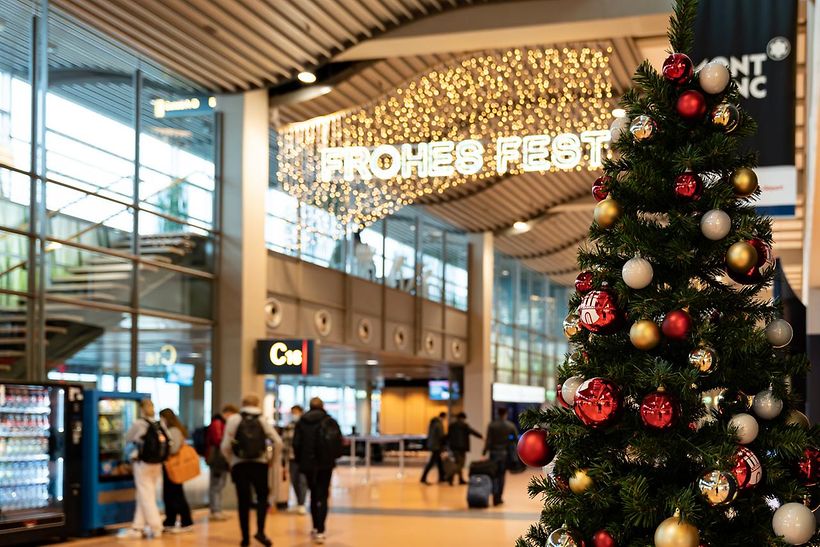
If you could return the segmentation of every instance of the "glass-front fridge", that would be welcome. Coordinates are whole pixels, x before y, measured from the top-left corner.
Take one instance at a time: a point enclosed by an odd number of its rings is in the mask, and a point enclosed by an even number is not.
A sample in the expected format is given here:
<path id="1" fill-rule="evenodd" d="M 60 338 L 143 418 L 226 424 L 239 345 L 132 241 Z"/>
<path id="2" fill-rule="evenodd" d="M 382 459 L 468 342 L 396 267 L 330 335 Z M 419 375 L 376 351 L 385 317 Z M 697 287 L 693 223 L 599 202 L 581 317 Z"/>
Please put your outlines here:
<path id="1" fill-rule="evenodd" d="M 38 384 L 0 383 L 0 545 L 41 542 L 53 538 L 65 538 L 78 532 L 79 516 L 78 510 L 81 493 L 81 470 L 83 427 L 82 418 L 83 392 L 81 387 L 61 384 Z"/>

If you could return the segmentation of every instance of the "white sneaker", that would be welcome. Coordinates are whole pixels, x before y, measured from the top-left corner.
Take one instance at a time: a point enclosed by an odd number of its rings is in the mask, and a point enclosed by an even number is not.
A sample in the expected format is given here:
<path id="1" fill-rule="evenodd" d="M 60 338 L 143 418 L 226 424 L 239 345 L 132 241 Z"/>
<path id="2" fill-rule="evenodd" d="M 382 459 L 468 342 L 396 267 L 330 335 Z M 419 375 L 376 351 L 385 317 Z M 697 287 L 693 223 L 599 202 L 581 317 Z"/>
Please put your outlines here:
<path id="1" fill-rule="evenodd" d="M 130 528 L 130 529 L 119 532 L 118 538 L 125 539 L 142 539 L 145 537 L 145 533 L 138 529 L 134 528 Z"/>
<path id="2" fill-rule="evenodd" d="M 149 531 L 144 537 L 147 539 L 161 539 L 163 533 L 162 529 L 157 531 Z"/>
<path id="3" fill-rule="evenodd" d="M 305 505 L 299 505 L 296 510 L 296 512 L 300 515 L 306 515 L 307 513 L 307 509 Z"/>
<path id="4" fill-rule="evenodd" d="M 324 533 L 317 533 L 314 538 L 314 543 L 319 544 L 324 544 L 326 539 L 326 537 Z"/>
<path id="5" fill-rule="evenodd" d="M 313 539 L 315 539 L 318 534 L 317 530 L 315 529 L 311 529 L 310 533 L 310 537 Z"/>

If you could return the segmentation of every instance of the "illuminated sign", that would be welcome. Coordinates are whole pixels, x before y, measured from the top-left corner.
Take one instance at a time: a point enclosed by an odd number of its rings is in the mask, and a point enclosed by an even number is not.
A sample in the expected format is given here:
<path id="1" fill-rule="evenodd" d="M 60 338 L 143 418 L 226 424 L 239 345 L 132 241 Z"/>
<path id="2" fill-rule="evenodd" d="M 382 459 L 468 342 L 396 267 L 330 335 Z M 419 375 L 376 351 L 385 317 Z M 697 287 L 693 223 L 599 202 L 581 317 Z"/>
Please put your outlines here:
<path id="1" fill-rule="evenodd" d="M 145 364 L 148 366 L 172 366 L 177 362 L 178 354 L 177 350 L 172 344 L 166 344 L 161 347 L 159 351 L 150 351 L 145 353 Z"/>
<path id="2" fill-rule="evenodd" d="M 216 105 L 216 97 L 192 97 L 172 101 L 161 99 L 156 99 L 151 102 L 155 118 L 166 118 L 186 116 L 202 114 L 212 112 Z"/>
<path id="3" fill-rule="evenodd" d="M 304 375 L 312 375 L 314 370 L 315 353 L 314 349 L 315 345 L 313 340 L 296 339 L 298 340 L 260 340 L 257 344 L 257 373 L 279 375 L 283 374 Z"/>
<path id="4" fill-rule="evenodd" d="M 482 171 L 485 161 L 485 148 L 481 141 L 473 139 L 458 141 L 437 141 L 398 145 L 384 144 L 371 148 L 360 146 L 323 148 L 320 152 L 320 181 L 328 182 L 340 176 L 346 181 L 379 179 L 387 180 L 400 176 L 404 178 L 448 177 L 457 173 L 464 176 L 474 175 Z M 497 174 L 503 175 L 514 169 L 524 172 L 543 172 L 551 169 L 568 170 L 574 169 L 584 161 L 589 169 L 601 167 L 604 155 L 604 147 L 611 139 L 610 130 L 590 130 L 579 133 L 563 133 L 553 136 L 543 134 L 535 135 L 498 137 L 495 141 L 493 158 Z"/>
<path id="5" fill-rule="evenodd" d="M 500 383 L 492 383 L 492 400 L 496 402 L 536 403 L 540 404 L 546 402 L 546 390 L 542 387 L 523 385 Z"/>

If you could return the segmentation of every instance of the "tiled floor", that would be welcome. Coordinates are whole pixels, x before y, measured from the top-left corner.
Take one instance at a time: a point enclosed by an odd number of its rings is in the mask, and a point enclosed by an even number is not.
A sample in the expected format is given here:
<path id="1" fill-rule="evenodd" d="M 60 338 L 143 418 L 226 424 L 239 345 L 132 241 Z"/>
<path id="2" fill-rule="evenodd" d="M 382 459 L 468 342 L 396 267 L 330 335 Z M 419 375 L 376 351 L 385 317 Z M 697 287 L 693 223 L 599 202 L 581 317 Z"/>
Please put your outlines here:
<path id="1" fill-rule="evenodd" d="M 396 468 L 373 469 L 369 484 L 364 484 L 365 470 L 342 468 L 335 474 L 328 527 L 327 547 L 408 547 L 452 545 L 507 547 L 538 517 L 539 502 L 528 498 L 525 490 L 530 474 L 509 476 L 504 506 L 483 510 L 467 510 L 465 500 L 466 486 L 424 486 L 418 482 L 419 470 L 409 469 L 405 479 L 396 478 Z M 196 545 L 221 546 L 238 545 L 240 539 L 236 517 L 224 522 L 208 523 L 206 512 L 197 515 L 195 531 L 189 534 L 163 537 L 161 541 L 146 541 L 118 539 L 112 535 L 93 539 L 72 542 L 73 547 L 144 544 L 154 546 L 183 546 Z M 312 545 L 309 538 L 310 517 L 280 512 L 269 516 L 267 533 L 278 547 L 307 547 Z"/>

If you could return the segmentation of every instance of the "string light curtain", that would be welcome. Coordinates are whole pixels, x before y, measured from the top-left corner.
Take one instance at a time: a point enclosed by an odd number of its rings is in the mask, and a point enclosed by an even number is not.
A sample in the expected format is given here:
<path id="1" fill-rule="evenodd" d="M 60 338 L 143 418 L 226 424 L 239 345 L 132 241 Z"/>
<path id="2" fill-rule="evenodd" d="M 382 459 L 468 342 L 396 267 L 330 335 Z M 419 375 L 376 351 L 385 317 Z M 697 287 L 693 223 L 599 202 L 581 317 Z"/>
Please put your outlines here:
<path id="1" fill-rule="evenodd" d="M 593 129 L 607 129 L 611 118 L 610 47 L 578 45 L 566 47 L 522 48 L 473 54 L 431 69 L 366 105 L 278 128 L 277 179 L 283 189 L 298 199 L 333 213 L 343 225 L 366 226 L 427 194 L 444 192 L 453 187 L 498 176 L 495 158 L 495 140 L 502 136 L 577 133 Z M 461 141 L 474 138 L 482 143 L 484 163 L 480 171 L 467 175 L 457 173 L 447 176 L 396 176 L 388 180 L 354 178 L 346 181 L 340 173 L 328 180 L 319 177 L 321 151 L 326 148 L 359 146 L 371 149 L 384 144 L 396 145 L 438 141 Z M 589 168 L 589 150 L 584 150 L 584 161 L 573 169 Z M 511 164 L 505 177 L 520 173 L 520 167 Z M 387 156 L 378 161 L 391 163 Z"/>

